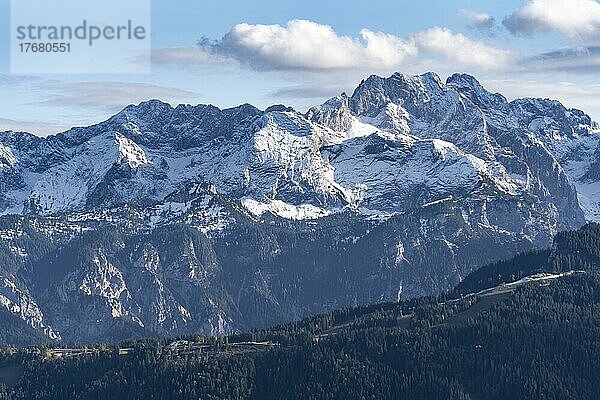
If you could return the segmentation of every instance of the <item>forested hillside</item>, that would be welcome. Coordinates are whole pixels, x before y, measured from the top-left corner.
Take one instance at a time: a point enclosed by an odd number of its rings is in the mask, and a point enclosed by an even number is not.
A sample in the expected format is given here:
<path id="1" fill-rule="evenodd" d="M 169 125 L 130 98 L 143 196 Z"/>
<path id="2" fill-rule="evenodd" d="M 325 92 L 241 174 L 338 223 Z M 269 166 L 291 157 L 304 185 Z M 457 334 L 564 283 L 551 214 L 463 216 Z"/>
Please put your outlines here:
<path id="1" fill-rule="evenodd" d="M 438 297 L 339 310 L 298 322 L 255 332 L 220 338 L 199 336 L 126 342 L 85 348 L 62 349 L 50 348 L 3 349 L 0 358 L 0 398 L 5 399 L 396 399 L 600 399 L 600 225 L 590 224 L 576 232 L 564 232 L 557 237 L 552 248 L 546 251 L 524 254 L 505 262 L 485 267 L 468 277 L 453 292 Z"/>

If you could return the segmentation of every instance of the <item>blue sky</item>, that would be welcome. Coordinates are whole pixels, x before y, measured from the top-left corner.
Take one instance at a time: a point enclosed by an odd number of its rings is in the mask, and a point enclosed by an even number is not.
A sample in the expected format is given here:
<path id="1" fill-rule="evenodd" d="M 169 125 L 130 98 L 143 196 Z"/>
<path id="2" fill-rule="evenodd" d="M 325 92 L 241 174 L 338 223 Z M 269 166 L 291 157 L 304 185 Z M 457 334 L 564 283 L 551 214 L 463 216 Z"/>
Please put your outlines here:
<path id="1" fill-rule="evenodd" d="M 0 130 L 11 129 L 25 130 L 42 135 L 101 121 L 128 104 L 156 97 L 171 103 L 211 103 L 223 108 L 247 102 L 263 108 L 275 103 L 283 103 L 303 110 L 343 91 L 351 92 L 361 79 L 371 74 L 388 75 L 395 71 L 411 74 L 434 71 L 444 78 L 454 72 L 466 72 L 474 75 L 489 89 L 502 92 L 510 99 L 525 96 L 557 98 L 569 106 L 581 108 L 600 121 L 600 2 L 592 0 L 460 1 L 354 1 L 350 0 L 314 1 L 213 1 L 153 0 L 152 5 L 152 73 L 140 75 L 14 75 L 10 73 L 9 45 L 10 29 L 10 0 L 0 0 Z"/>

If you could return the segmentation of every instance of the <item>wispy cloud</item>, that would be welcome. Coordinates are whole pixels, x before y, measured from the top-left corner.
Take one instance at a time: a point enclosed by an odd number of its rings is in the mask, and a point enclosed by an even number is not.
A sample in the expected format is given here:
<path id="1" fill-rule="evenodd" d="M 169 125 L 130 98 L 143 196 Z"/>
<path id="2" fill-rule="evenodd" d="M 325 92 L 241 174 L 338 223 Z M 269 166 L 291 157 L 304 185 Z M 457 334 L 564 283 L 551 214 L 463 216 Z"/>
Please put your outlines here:
<path id="1" fill-rule="evenodd" d="M 337 83 L 329 84 L 310 83 L 304 84 L 292 85 L 280 88 L 272 92 L 270 96 L 275 99 L 277 98 L 292 99 L 321 99 L 333 96 L 345 91 L 351 90 L 353 89 L 352 85 L 356 85 L 356 81 L 345 85 L 340 82 L 335 82 Z"/>
<path id="2" fill-rule="evenodd" d="M 214 51 L 208 45 L 208 41 L 204 40 L 199 42 L 197 46 L 186 46 L 178 47 L 153 49 L 151 55 L 152 63 L 156 65 L 174 65 L 190 67 L 235 64 L 236 60 L 232 58 Z"/>
<path id="3" fill-rule="evenodd" d="M 38 88 L 49 94 L 36 104 L 48 106 L 76 106 L 93 108 L 104 111 L 117 111 L 129 104 L 138 103 L 145 100 L 157 98 L 167 102 L 172 101 L 181 102 L 187 99 L 191 100 L 196 99 L 199 95 L 190 91 L 171 87 L 166 87 L 144 83 L 118 82 L 101 82 L 95 81 L 91 82 L 45 82 Z"/>
<path id="4" fill-rule="evenodd" d="M 532 56 L 525 57 L 520 62 L 524 72 L 534 73 L 545 72 L 560 72 L 577 75 L 587 74 L 597 76 L 600 72 L 600 46 L 575 46 L 546 52 Z"/>
<path id="5" fill-rule="evenodd" d="M 155 98 L 175 104 L 184 102 L 197 103 L 199 95 L 187 90 L 144 83 L 90 81 L 92 82 L 69 82 L 39 79 L 19 80 L 20 91 L 26 91 L 34 94 L 32 102 L 23 105 L 35 109 L 45 108 L 43 113 L 30 113 L 31 117 L 9 118 L 0 118 L 0 131 L 10 130 L 30 132 L 42 136 L 63 131 L 75 125 L 87 125 L 101 121 L 130 104 L 136 104 L 142 101 Z M 16 85 L 15 81 L 6 78 L 4 85 Z M 69 125 L 54 121 L 69 121 Z M 45 119 L 37 115 L 46 115 Z"/>
<path id="6" fill-rule="evenodd" d="M 0 132 L 7 131 L 20 131 L 32 133 L 41 136 L 45 136 L 68 130 L 71 126 L 51 122 L 29 121 L 21 121 L 4 118 L 0 118 Z"/>
<path id="7" fill-rule="evenodd" d="M 0 86 L 14 86 L 34 83 L 39 82 L 43 79 L 35 76 L 23 75 L 0 74 Z"/>

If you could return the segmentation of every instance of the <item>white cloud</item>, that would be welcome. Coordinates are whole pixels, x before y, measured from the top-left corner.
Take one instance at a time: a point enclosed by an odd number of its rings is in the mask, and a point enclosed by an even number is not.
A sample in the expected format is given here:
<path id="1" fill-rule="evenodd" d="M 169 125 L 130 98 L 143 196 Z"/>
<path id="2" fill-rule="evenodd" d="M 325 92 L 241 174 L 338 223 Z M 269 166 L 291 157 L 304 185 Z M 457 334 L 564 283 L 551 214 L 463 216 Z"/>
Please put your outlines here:
<path id="1" fill-rule="evenodd" d="M 420 49 L 444 56 L 447 60 L 455 62 L 463 65 L 474 66 L 485 69 L 491 69 L 500 68 L 506 66 L 511 58 L 511 53 L 508 51 L 489 46 L 482 42 L 473 40 L 460 33 L 454 34 L 450 30 L 445 28 L 436 27 L 413 35 Z"/>
<path id="2" fill-rule="evenodd" d="M 398 65 L 408 56 L 415 55 L 418 51 L 411 42 L 386 33 L 374 32 L 366 29 L 362 30 L 360 38 L 338 35 L 330 26 L 304 20 L 292 20 L 285 26 L 240 23 L 236 25 L 227 33 L 218 47 L 227 53 L 257 69 L 274 70 L 290 69 L 311 70 L 342 69 Z"/>
<path id="3" fill-rule="evenodd" d="M 304 20 L 291 20 L 285 26 L 242 23 L 234 26 L 220 42 L 210 45 L 210 50 L 228 55 L 258 70 L 292 70 L 315 71 L 348 69 L 376 71 L 398 68 L 409 64 L 424 63 L 423 57 L 441 58 L 463 65 L 485 68 L 497 68 L 508 60 L 510 53 L 471 39 L 460 33 L 456 34 L 445 28 L 436 27 L 404 37 L 363 29 L 358 37 L 338 35 L 330 26 Z"/>
<path id="4" fill-rule="evenodd" d="M 600 3 L 594 0 L 532 0 L 522 8 L 505 19 L 502 23 L 514 34 L 532 34 L 547 31 L 558 31 L 573 37 L 591 37 L 600 36 Z"/>
<path id="5" fill-rule="evenodd" d="M 364 28 L 360 33 L 363 40 L 366 44 L 366 54 L 367 60 L 371 59 L 372 61 L 385 67 L 394 67 L 400 65 L 405 61 L 407 57 L 413 57 L 417 56 L 419 50 L 412 39 L 404 39 L 394 35 L 381 32 L 374 32 Z"/>

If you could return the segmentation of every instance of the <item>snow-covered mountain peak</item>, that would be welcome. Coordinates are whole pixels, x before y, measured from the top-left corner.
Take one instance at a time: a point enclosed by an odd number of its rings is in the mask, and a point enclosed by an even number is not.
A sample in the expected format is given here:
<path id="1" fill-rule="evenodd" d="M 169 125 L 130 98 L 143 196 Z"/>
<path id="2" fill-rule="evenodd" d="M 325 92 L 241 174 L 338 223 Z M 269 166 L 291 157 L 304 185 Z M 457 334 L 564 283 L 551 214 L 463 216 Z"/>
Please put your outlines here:
<path id="1" fill-rule="evenodd" d="M 401 74 L 397 72 L 389 77 L 388 79 L 391 85 L 397 85 L 403 89 L 409 91 L 416 93 L 423 92 L 436 92 L 444 89 L 444 84 L 439 75 L 434 72 L 427 72 L 423 74 L 413 76 Z"/>
<path id="2" fill-rule="evenodd" d="M 446 86 L 436 74 L 430 73 L 414 76 L 410 76 L 396 73 L 388 78 L 371 77 L 360 84 L 349 101 L 350 107 L 355 114 L 362 116 L 375 117 L 391 103 L 404 109 L 416 119 L 431 120 L 435 115 L 427 116 L 432 112 L 436 114 L 451 111 L 460 103 L 459 93 Z"/>
<path id="3" fill-rule="evenodd" d="M 114 117 L 114 121 L 132 120 L 137 123 L 141 121 L 146 122 L 158 118 L 162 119 L 172 114 L 174 110 L 172 106 L 169 104 L 153 98 L 152 100 L 144 101 L 136 105 L 130 105 L 126 107 Z"/>
<path id="4" fill-rule="evenodd" d="M 580 110 L 574 109 L 568 109 L 559 102 L 555 100 L 535 98 L 523 98 L 510 101 L 511 112 L 512 116 L 528 128 L 531 132 L 557 140 L 572 137 L 591 134 L 598 130 L 598 124 L 592 121 L 591 117 Z"/>
<path id="5" fill-rule="evenodd" d="M 274 111 L 285 112 L 293 112 L 297 111 L 290 107 L 283 104 L 275 104 L 277 105 L 272 105 L 267 108 L 266 108 L 264 112 L 266 113 Z"/>
<path id="6" fill-rule="evenodd" d="M 456 90 L 465 96 L 475 104 L 484 109 L 492 109 L 501 110 L 505 109 L 507 105 L 507 101 L 505 97 L 498 93 L 492 93 L 485 89 L 477 79 L 471 75 L 455 73 L 447 79 L 446 84 L 447 86 Z"/>

